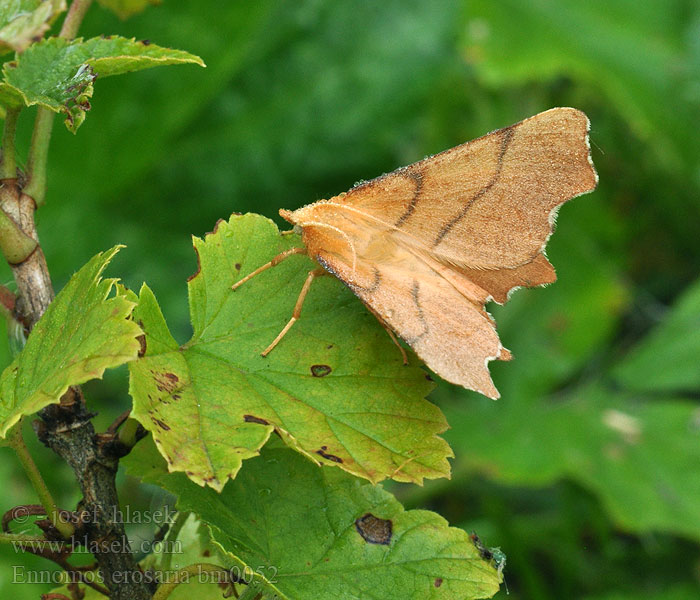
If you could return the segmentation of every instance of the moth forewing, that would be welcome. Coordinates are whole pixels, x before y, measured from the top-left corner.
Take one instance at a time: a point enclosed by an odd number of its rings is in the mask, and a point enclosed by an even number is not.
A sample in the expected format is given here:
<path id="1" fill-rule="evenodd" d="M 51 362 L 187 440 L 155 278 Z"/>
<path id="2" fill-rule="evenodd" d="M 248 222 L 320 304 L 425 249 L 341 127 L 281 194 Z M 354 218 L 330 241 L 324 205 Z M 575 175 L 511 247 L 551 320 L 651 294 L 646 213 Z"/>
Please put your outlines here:
<path id="1" fill-rule="evenodd" d="M 300 229 L 308 254 L 347 285 L 385 323 L 405 340 L 433 371 L 449 381 L 494 398 L 499 396 L 487 370 L 489 360 L 509 360 L 512 356 L 500 343 L 493 320 L 483 306 L 491 300 L 504 304 L 513 289 L 553 283 L 557 276 L 543 253 L 561 203 L 594 189 L 598 181 L 590 156 L 587 116 L 573 108 L 555 108 L 365 183 L 328 201 L 320 201 L 292 212 L 283 210 L 279 214 Z M 298 300 L 295 315 L 301 310 Z"/>

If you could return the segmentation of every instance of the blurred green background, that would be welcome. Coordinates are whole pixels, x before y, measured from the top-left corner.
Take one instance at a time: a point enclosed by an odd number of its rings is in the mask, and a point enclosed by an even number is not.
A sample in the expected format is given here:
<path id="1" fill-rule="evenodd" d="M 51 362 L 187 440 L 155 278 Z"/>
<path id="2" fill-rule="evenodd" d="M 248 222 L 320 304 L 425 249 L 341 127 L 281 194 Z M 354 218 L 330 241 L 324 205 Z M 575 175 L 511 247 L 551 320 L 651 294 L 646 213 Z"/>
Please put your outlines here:
<path id="1" fill-rule="evenodd" d="M 519 291 L 505 308 L 493 309 L 504 344 L 514 352 L 515 361 L 491 367 L 503 397 L 497 402 L 442 384 L 431 398 L 444 409 L 452 428 L 446 435 L 456 454 L 453 479 L 418 487 L 389 486 L 407 506 L 431 508 L 507 553 L 506 579 L 512 600 L 700 598 L 700 134 L 700 3 L 694 0 L 465 0 L 325 0 L 168 1 L 124 22 L 97 5 L 91 9 L 81 32 L 86 37 L 112 32 L 199 54 L 209 66 L 157 69 L 96 82 L 93 109 L 75 137 L 57 121 L 51 150 L 47 204 L 39 213 L 39 231 L 56 289 L 94 254 L 120 242 L 128 245 L 109 270 L 136 290 L 144 279 L 154 289 L 172 329 L 183 343 L 189 336 L 185 279 L 197 267 L 189 236 L 202 235 L 233 211 L 253 211 L 275 218 L 279 207 L 293 208 L 344 191 L 361 179 L 368 179 L 554 106 L 576 106 L 590 116 L 593 159 L 600 174 L 599 190 L 563 206 L 548 253 L 560 280 L 546 289 Z M 86 388 L 102 428 L 128 406 L 124 369 Z M 6 481 L 3 510 L 34 499 L 9 450 L 2 449 L 0 479 Z M 39 461 L 66 508 L 77 502 L 71 475 L 46 449 L 33 446 Z M 0 594 L 33 599 L 51 586 L 11 586 L 12 564 L 29 563 L 3 548 Z M 25 157 L 34 111 L 26 110 L 20 124 L 19 149 Z M 148 503 L 148 492 L 123 479 L 122 497 Z M 4 265 L 0 277 L 6 283 L 12 275 Z M 3 366 L 10 358 L 4 346 L 0 353 Z"/>

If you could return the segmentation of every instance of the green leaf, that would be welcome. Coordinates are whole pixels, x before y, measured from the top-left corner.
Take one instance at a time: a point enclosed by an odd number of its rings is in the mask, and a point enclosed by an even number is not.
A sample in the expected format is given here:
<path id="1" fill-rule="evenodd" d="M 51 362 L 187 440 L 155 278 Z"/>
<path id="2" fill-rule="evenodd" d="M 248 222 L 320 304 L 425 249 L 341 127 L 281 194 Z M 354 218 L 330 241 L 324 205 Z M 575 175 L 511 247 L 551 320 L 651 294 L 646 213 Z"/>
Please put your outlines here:
<path id="1" fill-rule="evenodd" d="M 192 339 L 181 347 L 172 339 L 151 291 L 143 287 L 135 317 L 145 331 L 146 356 L 130 365 L 130 390 L 134 400 L 133 416 L 152 432 L 158 447 L 173 471 L 185 471 L 192 480 L 219 489 L 239 470 L 242 460 L 255 456 L 274 430 L 291 446 L 317 463 L 331 465 L 376 482 L 386 478 L 414 482 L 448 475 L 450 448 L 436 435 L 448 427 L 439 409 L 423 398 L 432 387 L 415 363 L 407 367 L 385 331 L 338 280 L 326 276 L 313 283 L 300 319 L 276 349 L 265 359 L 259 355 L 288 321 L 307 273 L 316 264 L 298 255 L 263 273 L 233 292 L 230 285 L 283 251 L 300 243 L 296 235 L 280 235 L 272 221 L 249 213 L 218 224 L 215 232 L 194 241 L 200 269 L 189 281 L 190 312 L 194 330 Z"/>
<path id="2" fill-rule="evenodd" d="M 503 578 L 494 561 L 482 557 L 477 546 L 463 530 L 452 528 L 437 513 L 421 510 L 405 510 L 398 501 L 380 486 L 361 482 L 337 469 L 318 468 L 275 440 L 246 465 L 235 481 L 229 482 L 221 493 L 194 485 L 181 474 L 168 474 L 166 465 L 150 444 L 142 443 L 125 461 L 130 473 L 165 488 L 178 496 L 178 509 L 195 512 L 212 527 L 212 533 L 222 550 L 263 576 L 267 591 L 285 599 L 335 598 L 339 600 L 362 598 L 381 598 L 385 600 L 426 600 L 430 598 L 487 598 L 496 593 Z"/>
<path id="3" fill-rule="evenodd" d="M 447 437 L 463 464 L 471 469 L 491 474 L 506 484 L 543 486 L 564 477 L 574 480 L 596 493 L 616 522 L 629 531 L 666 531 L 700 539 L 700 474 L 695 467 L 700 460 L 700 431 L 697 406 L 692 402 L 672 398 L 644 401 L 634 394 L 614 393 L 599 383 L 538 403 L 518 403 L 516 399 L 502 397 L 497 410 L 482 404 L 475 409 L 456 403 L 443 407 L 452 428 Z"/>
<path id="4" fill-rule="evenodd" d="M 69 41 L 62 38 L 52 38 L 32 45 L 13 62 L 5 63 L 3 70 L 3 82 L 0 86 L 0 101 L 11 106 L 22 104 L 29 106 L 37 104 L 53 111 L 71 114 L 71 109 L 89 110 L 90 85 L 96 78 L 126 73 L 163 65 L 192 64 L 205 65 L 200 58 L 186 52 L 160 47 L 145 41 L 141 42 L 116 36 L 85 39 L 80 39 Z M 77 121 L 74 116 L 68 121 L 69 126 Z"/>
<path id="5" fill-rule="evenodd" d="M 23 350 L 0 377 L 0 436 L 5 437 L 10 428 L 19 421 L 22 416 L 32 414 L 59 400 L 68 388 L 102 376 L 105 369 L 117 366 L 136 358 L 139 347 L 138 337 L 142 332 L 133 321 L 128 319 L 135 304 L 120 295 L 108 298 L 116 280 L 100 278 L 101 273 L 120 248 L 116 247 L 94 257 L 75 274 L 50 305 L 31 333 Z"/>
<path id="6" fill-rule="evenodd" d="M 0 3 L 0 53 L 11 50 L 22 52 L 35 40 L 41 37 L 58 14 L 66 10 L 65 0 L 15 0 Z"/>
<path id="7" fill-rule="evenodd" d="M 142 12 L 149 6 L 157 6 L 161 4 L 162 0 L 98 0 L 99 4 L 115 13 L 120 19 L 126 19 Z"/>
<path id="8" fill-rule="evenodd" d="M 700 355 L 700 279 L 691 286 L 663 319 L 659 326 L 640 343 L 613 373 L 616 378 L 626 390 L 643 391 L 681 392 L 700 389 L 700 365 L 698 359 Z"/>

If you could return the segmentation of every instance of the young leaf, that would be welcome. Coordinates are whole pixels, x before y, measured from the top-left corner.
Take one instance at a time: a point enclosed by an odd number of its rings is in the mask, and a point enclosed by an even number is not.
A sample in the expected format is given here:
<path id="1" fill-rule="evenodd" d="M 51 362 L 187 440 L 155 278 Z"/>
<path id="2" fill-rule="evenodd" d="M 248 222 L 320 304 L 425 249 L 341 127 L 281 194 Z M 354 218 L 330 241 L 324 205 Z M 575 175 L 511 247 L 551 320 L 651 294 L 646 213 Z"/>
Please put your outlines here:
<path id="1" fill-rule="evenodd" d="M 385 600 L 426 600 L 432 598 L 489 598 L 497 592 L 502 578 L 497 566 L 462 530 L 450 527 L 442 517 L 430 511 L 404 509 L 396 499 L 377 485 L 362 483 L 338 469 L 319 469 L 275 440 L 262 450 L 261 456 L 248 462 L 235 481 L 229 482 L 221 493 L 195 486 L 181 474 L 169 474 L 165 463 L 149 443 L 141 444 L 125 461 L 129 472 L 148 482 L 162 486 L 178 496 L 178 509 L 195 512 L 211 526 L 214 538 L 233 561 L 240 560 L 253 572 L 257 572 L 267 591 L 280 599 L 336 598 L 340 600 L 356 598 L 381 598 Z"/>
<path id="2" fill-rule="evenodd" d="M 0 54 L 12 50 L 21 52 L 27 48 L 31 42 L 42 36 L 56 16 L 66 9 L 65 0 L 20 0 L 12 2 L 0 2 Z"/>
<path id="3" fill-rule="evenodd" d="M 14 61 L 6 63 L 3 67 L 3 81 L 0 85 L 0 102 L 10 106 L 38 104 L 56 112 L 63 112 L 69 115 L 76 106 L 84 112 L 89 110 L 89 87 L 97 76 L 106 77 L 163 65 L 182 64 L 205 65 L 200 58 L 187 52 L 160 47 L 148 42 L 113 36 L 86 40 L 78 39 L 70 41 L 60 38 L 51 38 L 32 45 Z M 69 126 L 74 123 L 74 118 L 67 121 Z"/>
<path id="4" fill-rule="evenodd" d="M 23 350 L 0 377 L 0 437 L 5 437 L 10 428 L 24 415 L 32 414 L 59 400 L 69 387 L 101 376 L 106 368 L 115 367 L 136 358 L 139 347 L 138 337 L 142 330 L 128 318 L 135 304 L 121 295 L 107 298 L 116 280 L 100 278 L 102 272 L 120 247 L 116 247 L 94 257 L 74 275 L 52 303 L 32 331 Z"/>
<path id="5" fill-rule="evenodd" d="M 250 213 L 218 224 L 215 232 L 194 241 L 200 268 L 189 282 L 190 313 L 194 329 L 193 339 L 181 347 L 172 339 L 151 291 L 144 287 L 134 317 L 145 330 L 145 356 L 131 365 L 130 391 L 134 400 L 133 416 L 152 432 L 159 449 L 173 471 L 185 471 L 192 480 L 219 489 L 239 470 L 242 460 L 256 455 L 274 429 L 289 445 L 318 463 L 335 466 L 374 482 L 387 478 L 412 482 L 448 475 L 451 450 L 437 435 L 448 427 L 439 409 L 424 399 L 431 387 L 422 369 L 403 365 L 401 355 L 384 330 L 347 288 L 331 277 L 323 277 L 313 284 L 299 321 L 267 359 L 259 354 L 287 323 L 307 272 L 315 266 L 307 257 L 293 257 L 232 292 L 230 285 L 280 252 L 299 243 L 298 236 L 281 236 L 272 221 Z"/>
<path id="6" fill-rule="evenodd" d="M 160 5 L 162 0 L 98 0 L 99 4 L 115 13 L 120 19 L 126 19 L 145 10 L 150 5 Z"/>

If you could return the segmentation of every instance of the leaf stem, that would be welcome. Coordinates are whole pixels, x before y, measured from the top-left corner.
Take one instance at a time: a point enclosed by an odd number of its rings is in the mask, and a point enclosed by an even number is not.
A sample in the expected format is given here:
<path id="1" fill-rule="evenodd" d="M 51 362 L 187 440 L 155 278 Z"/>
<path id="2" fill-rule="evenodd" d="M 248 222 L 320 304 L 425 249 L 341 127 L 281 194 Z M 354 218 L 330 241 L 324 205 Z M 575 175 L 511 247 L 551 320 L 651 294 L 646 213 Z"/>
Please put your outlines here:
<path id="1" fill-rule="evenodd" d="M 59 510 L 39 471 L 28 450 L 22 436 L 21 427 L 21 423 L 15 427 L 13 432 L 8 437 L 8 442 L 15 452 L 33 486 L 46 513 L 52 523 L 65 539 L 70 538 L 75 532 L 73 525 L 61 519 Z"/>
<path id="2" fill-rule="evenodd" d="M 182 583 L 189 583 L 190 578 L 194 576 L 199 576 L 205 573 L 220 574 L 230 575 L 230 571 L 224 567 L 210 563 L 196 563 L 187 566 L 179 570 L 174 576 L 171 581 L 161 584 L 153 595 L 152 600 L 166 600 L 178 585 Z"/>
<path id="3" fill-rule="evenodd" d="M 36 115 L 27 162 L 27 172 L 28 182 L 23 191 L 34 200 L 37 207 L 43 205 L 45 198 L 47 177 L 46 172 L 49 146 L 54 116 L 52 111 L 44 107 L 39 107 Z"/>
<path id="4" fill-rule="evenodd" d="M 0 532 L 0 544 L 21 544 L 25 543 L 42 544 L 46 543 L 46 539 L 42 537 L 38 537 L 30 535 L 8 533 Z"/>
<path id="5" fill-rule="evenodd" d="M 2 143 L 2 154 L 3 152 L 2 167 L 0 173 L 0 179 L 13 179 L 17 177 L 15 150 L 15 138 L 17 121 L 22 107 L 7 108 L 4 123 Z"/>
<path id="6" fill-rule="evenodd" d="M 37 113 L 32 136 L 27 165 L 28 183 L 23 192 L 32 197 L 38 207 L 44 203 L 46 190 L 46 171 L 49 146 L 54 117 L 54 112 L 44 107 L 39 107 Z M 75 37 L 87 11 L 93 0 L 74 0 L 70 7 L 58 36 L 67 39 L 71 39 Z"/>
<path id="7" fill-rule="evenodd" d="M 71 39 L 75 37 L 87 11 L 92 3 L 92 0 L 74 0 L 69 9 L 58 36 L 67 39 Z"/>

